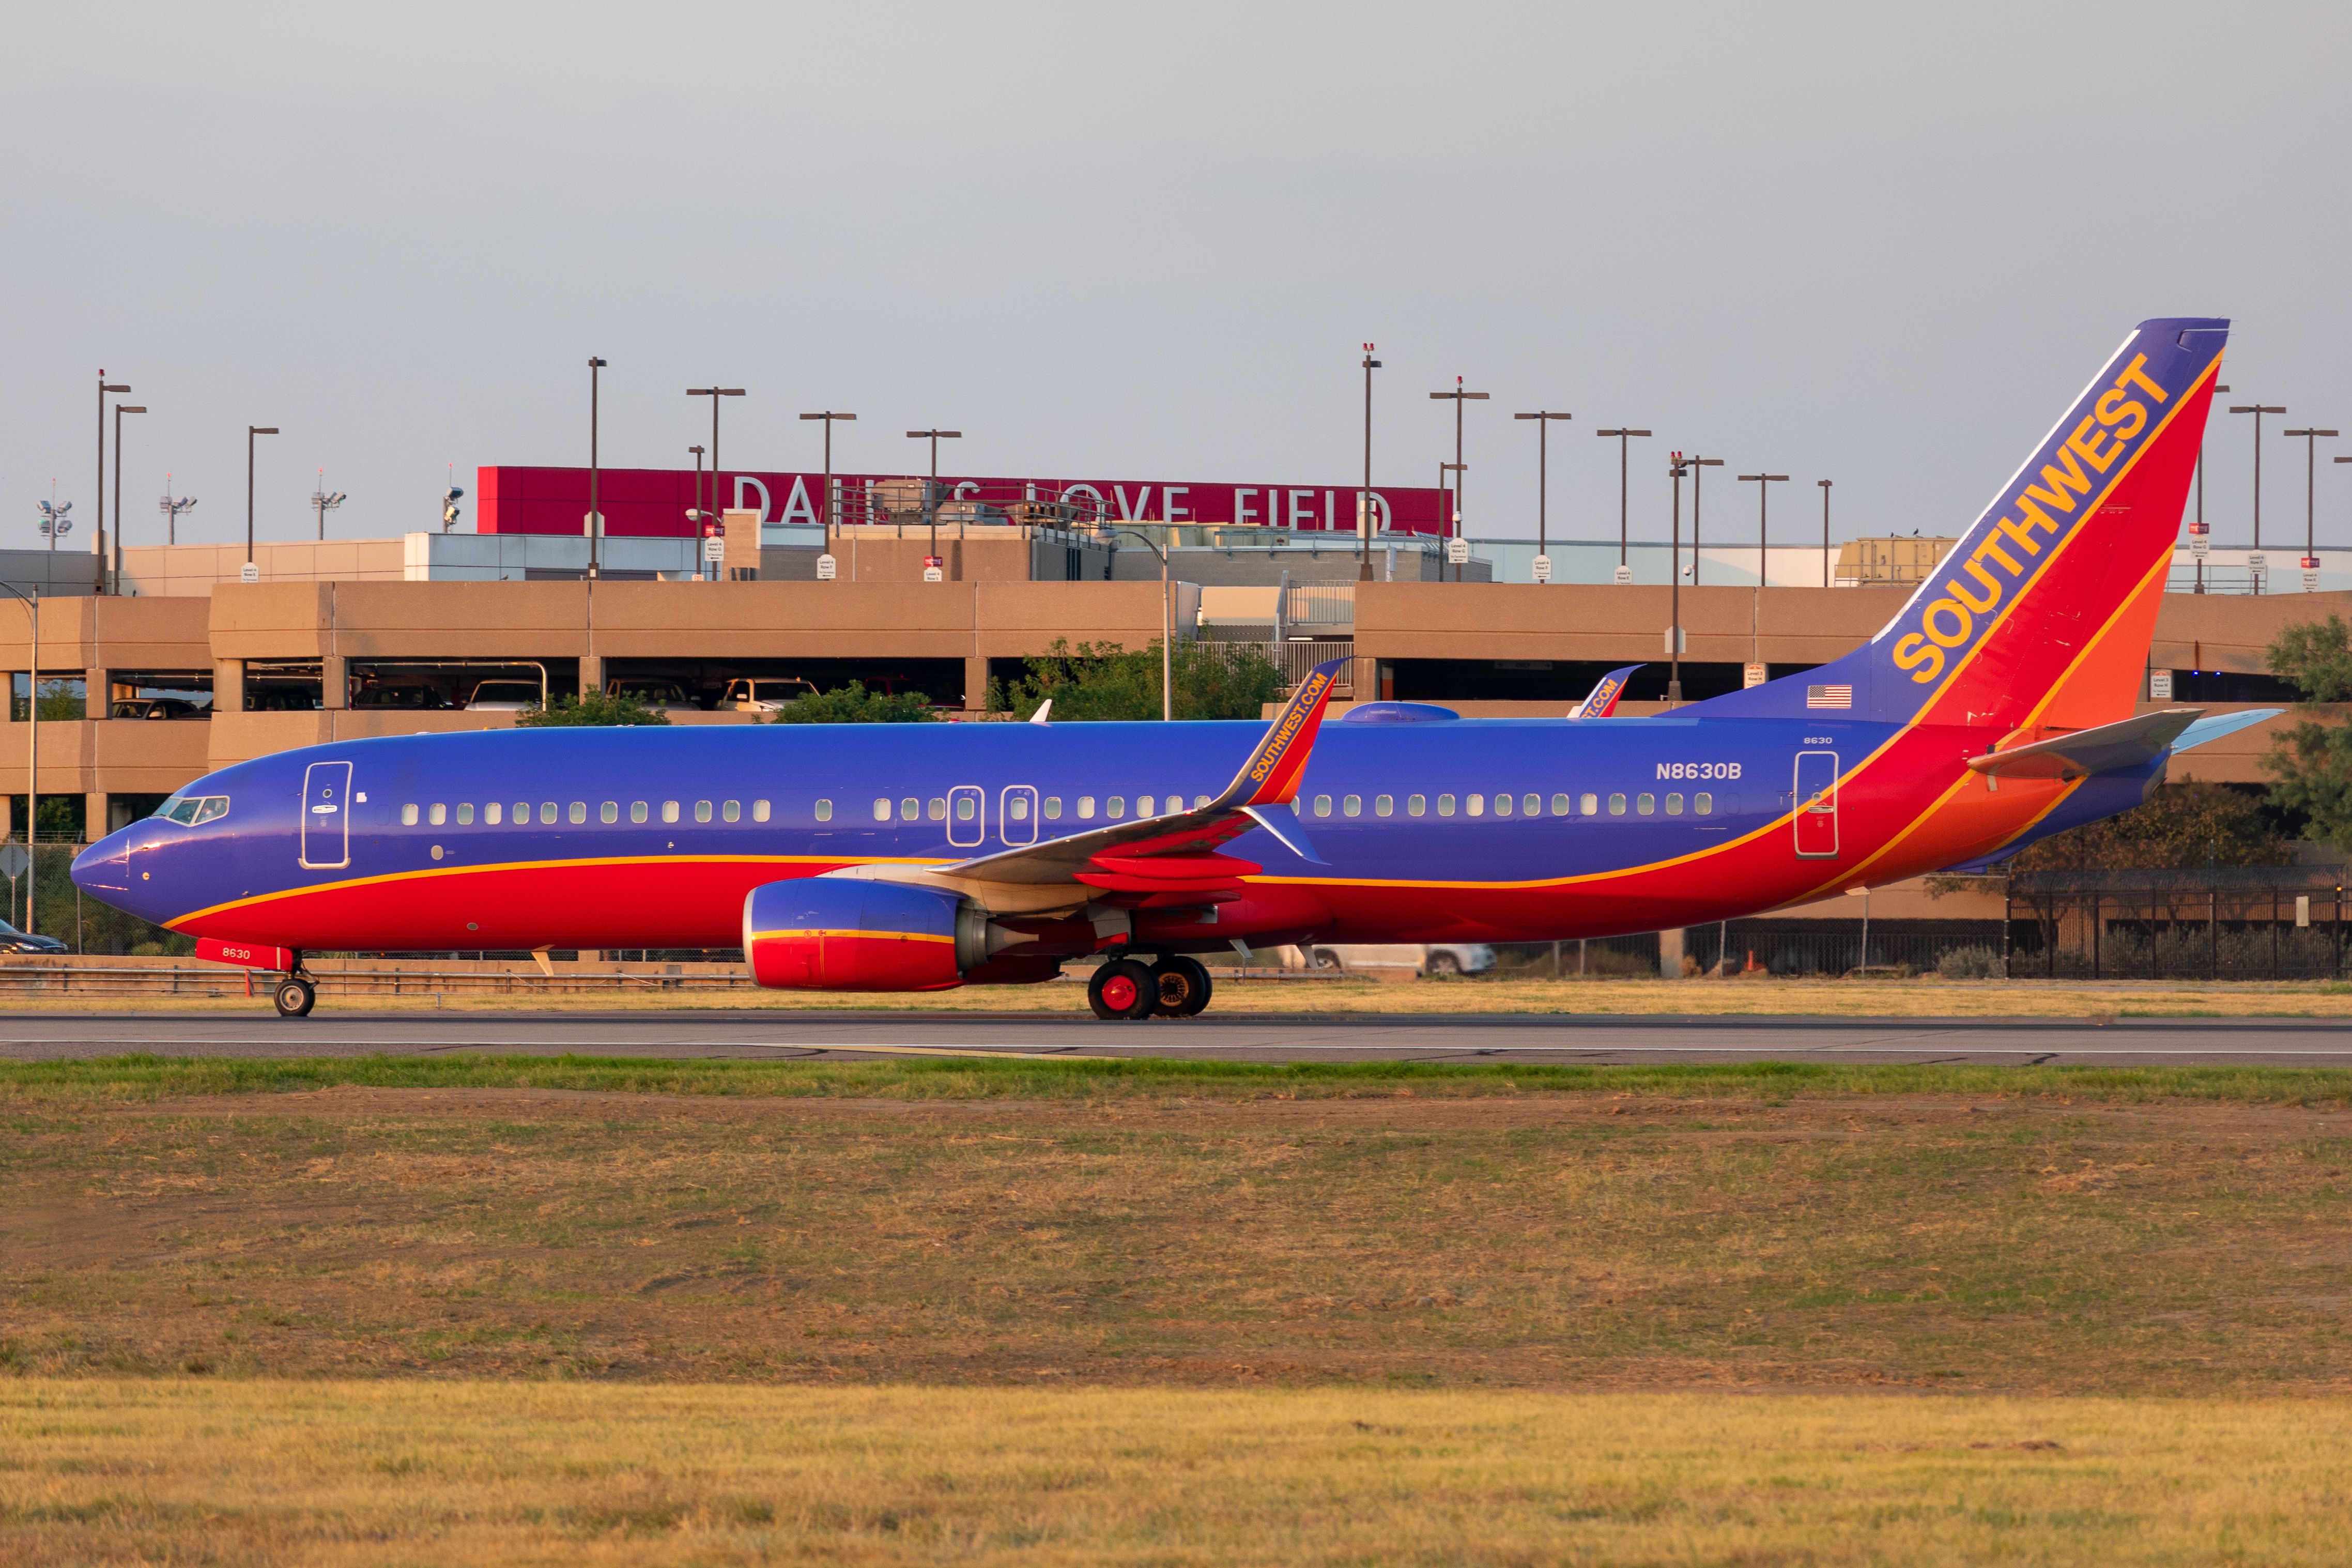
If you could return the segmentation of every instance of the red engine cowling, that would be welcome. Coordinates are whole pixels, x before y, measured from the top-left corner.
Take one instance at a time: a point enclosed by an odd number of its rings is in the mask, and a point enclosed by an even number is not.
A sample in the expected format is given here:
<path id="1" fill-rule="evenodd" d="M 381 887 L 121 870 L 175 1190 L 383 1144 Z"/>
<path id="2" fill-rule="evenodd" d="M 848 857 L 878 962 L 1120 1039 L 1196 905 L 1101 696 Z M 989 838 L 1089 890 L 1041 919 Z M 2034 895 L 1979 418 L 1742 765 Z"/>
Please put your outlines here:
<path id="1" fill-rule="evenodd" d="M 750 892 L 744 909 L 744 949 L 756 984 L 766 988 L 881 991 L 930 990 L 960 985 L 965 965 L 959 961 L 959 924 L 977 925 L 973 937 L 985 931 L 985 919 L 975 910 L 966 917 L 957 896 L 920 888 L 882 882 L 819 877 L 764 884 Z"/>

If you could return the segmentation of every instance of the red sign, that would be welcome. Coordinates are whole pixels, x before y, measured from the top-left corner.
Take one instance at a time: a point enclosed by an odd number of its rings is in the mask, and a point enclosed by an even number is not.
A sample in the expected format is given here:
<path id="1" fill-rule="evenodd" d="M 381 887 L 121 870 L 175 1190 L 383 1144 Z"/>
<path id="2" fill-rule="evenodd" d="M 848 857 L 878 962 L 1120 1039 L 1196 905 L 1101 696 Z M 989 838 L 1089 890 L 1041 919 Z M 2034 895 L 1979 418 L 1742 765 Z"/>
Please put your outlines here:
<path id="1" fill-rule="evenodd" d="M 289 973 L 294 968 L 294 958 L 290 951 L 281 947 L 228 942 L 209 938 L 199 938 L 194 945 L 197 959 L 247 968 Z"/>
<path id="2" fill-rule="evenodd" d="M 1022 520 L 1017 509 L 1042 503 L 1072 507 L 1085 526 L 1135 521 L 1202 526 L 1256 526 L 1302 531 L 1356 532 L 1360 487 L 1344 486 L 941 477 L 938 493 L 943 521 L 1004 522 Z M 588 508 L 589 473 L 585 468 L 484 467 L 478 470 L 479 531 L 583 534 Z M 698 477 L 694 471 L 604 468 L 597 476 L 597 501 L 610 536 L 693 536 Z M 718 475 L 717 509 L 759 510 L 762 522 L 819 525 L 824 475 L 814 471 L 729 471 Z M 1446 492 L 1434 488 L 1378 487 L 1371 491 L 1379 531 L 1443 536 L 1446 531 Z M 836 473 L 845 522 L 884 521 L 894 502 L 906 508 L 920 477 Z M 703 475 L 704 505 L 710 501 L 709 475 Z"/>

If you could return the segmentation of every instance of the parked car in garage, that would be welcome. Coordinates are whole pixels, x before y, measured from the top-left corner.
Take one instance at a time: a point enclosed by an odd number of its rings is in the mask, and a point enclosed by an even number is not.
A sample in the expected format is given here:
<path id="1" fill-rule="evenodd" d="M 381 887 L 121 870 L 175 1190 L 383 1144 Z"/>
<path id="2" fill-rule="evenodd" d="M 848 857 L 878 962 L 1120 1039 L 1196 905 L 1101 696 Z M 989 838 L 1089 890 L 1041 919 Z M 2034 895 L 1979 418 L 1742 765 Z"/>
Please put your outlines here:
<path id="1" fill-rule="evenodd" d="M 468 711 L 522 712 L 538 709 L 541 704 L 541 687 L 535 679 L 495 679 L 481 681 L 476 685 L 464 705 Z"/>
<path id="2" fill-rule="evenodd" d="M 815 696 L 819 694 L 815 686 L 808 680 L 797 678 L 737 678 L 725 689 L 717 705 L 720 710 L 730 710 L 772 713 L 803 696 Z"/>

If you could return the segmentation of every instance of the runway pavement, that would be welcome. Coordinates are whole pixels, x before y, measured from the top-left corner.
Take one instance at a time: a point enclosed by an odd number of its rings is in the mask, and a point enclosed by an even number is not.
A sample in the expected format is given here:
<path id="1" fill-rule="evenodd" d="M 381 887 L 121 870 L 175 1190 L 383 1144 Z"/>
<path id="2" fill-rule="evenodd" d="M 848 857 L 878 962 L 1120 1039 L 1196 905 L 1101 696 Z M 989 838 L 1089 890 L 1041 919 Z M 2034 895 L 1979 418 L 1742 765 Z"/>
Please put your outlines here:
<path id="1" fill-rule="evenodd" d="M 2352 1029 L 2334 1021 L 2294 1019 L 1941 1019 L 1762 1016 L 1213 1015 L 1192 1020 L 1117 1025 L 1064 1016 L 732 1012 L 626 1013 L 337 1013 L 299 1020 L 203 1013 L 21 1014 L 0 1019 L 0 1060 L 62 1059 L 142 1052 L 172 1057 L 276 1058 L 456 1053 L 780 1059 L 979 1051 L 1045 1056 L 1152 1057 L 1279 1062 L 1406 1059 L 1433 1062 L 1656 1063 L 1758 1060 L 2017 1064 L 2210 1064 L 2352 1067 Z"/>

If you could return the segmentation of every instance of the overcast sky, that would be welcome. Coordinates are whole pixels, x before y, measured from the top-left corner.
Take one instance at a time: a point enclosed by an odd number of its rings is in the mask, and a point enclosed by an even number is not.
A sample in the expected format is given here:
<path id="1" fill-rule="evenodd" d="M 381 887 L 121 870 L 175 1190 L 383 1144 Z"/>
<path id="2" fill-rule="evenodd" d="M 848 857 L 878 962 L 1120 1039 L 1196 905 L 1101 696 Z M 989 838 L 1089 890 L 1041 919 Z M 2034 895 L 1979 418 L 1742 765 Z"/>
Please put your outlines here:
<path id="1" fill-rule="evenodd" d="M 1534 533 L 1536 441 L 1514 410 L 1556 408 L 1550 520 L 1555 535 L 1614 534 L 1617 450 L 1594 427 L 1636 424 L 1633 533 L 1663 537 L 1670 447 L 1795 476 L 1774 500 L 1792 532 L 1819 528 L 1817 478 L 1836 479 L 1837 532 L 1954 531 L 1974 515 L 2134 321 L 2156 314 L 2230 315 L 2235 394 L 2352 433 L 2347 365 L 2347 8 L 2338 5 L 1609 6 L 1187 5 L 261 5 L 11 6 L 0 283 L 0 544 L 28 546 L 53 475 L 88 539 L 99 365 L 146 403 L 125 467 L 129 540 L 157 540 L 163 478 L 202 500 L 182 537 L 241 535 L 246 424 L 278 425 L 259 468 L 262 536 L 305 537 L 316 469 L 352 498 L 331 527 L 346 538 L 433 527 L 446 467 L 586 461 L 586 356 L 604 355 L 604 461 L 685 466 L 708 416 L 682 389 L 719 378 L 751 394 L 728 408 L 729 467 L 814 466 L 814 408 L 856 410 L 835 451 L 841 468 L 919 468 L 905 429 L 938 422 L 967 432 L 951 461 L 969 473 L 1345 485 L 1361 468 L 1360 342 L 1376 340 L 1375 482 L 1429 484 L 1452 446 L 1451 413 L 1426 396 L 1462 375 L 1494 399 L 1470 410 L 1468 531 Z M 2208 505 L 2220 543 L 2242 542 L 2252 422 L 2216 415 Z M 2265 538 L 2300 539 L 2302 443 L 2273 442 L 2265 467 Z M 2320 540 L 2352 547 L 2352 470 L 2322 461 Z M 1753 489 L 1725 482 L 1708 518 L 1752 528 Z"/>

